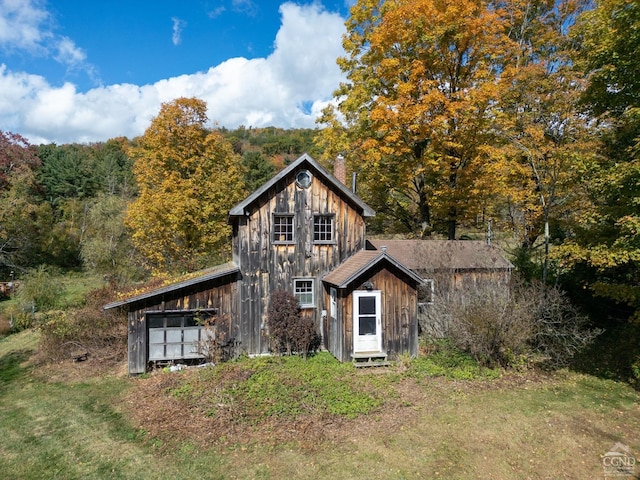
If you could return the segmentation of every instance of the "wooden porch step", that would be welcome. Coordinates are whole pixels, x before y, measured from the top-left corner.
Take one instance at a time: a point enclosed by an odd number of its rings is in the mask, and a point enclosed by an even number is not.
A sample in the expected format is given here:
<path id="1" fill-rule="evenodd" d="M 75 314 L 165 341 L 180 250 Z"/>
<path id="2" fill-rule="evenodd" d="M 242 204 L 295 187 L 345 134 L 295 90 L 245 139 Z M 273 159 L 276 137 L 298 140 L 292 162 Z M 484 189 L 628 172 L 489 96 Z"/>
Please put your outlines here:
<path id="1" fill-rule="evenodd" d="M 386 352 L 359 352 L 351 354 L 352 358 L 355 367 L 365 367 L 384 366 L 388 366 L 387 356 Z"/>

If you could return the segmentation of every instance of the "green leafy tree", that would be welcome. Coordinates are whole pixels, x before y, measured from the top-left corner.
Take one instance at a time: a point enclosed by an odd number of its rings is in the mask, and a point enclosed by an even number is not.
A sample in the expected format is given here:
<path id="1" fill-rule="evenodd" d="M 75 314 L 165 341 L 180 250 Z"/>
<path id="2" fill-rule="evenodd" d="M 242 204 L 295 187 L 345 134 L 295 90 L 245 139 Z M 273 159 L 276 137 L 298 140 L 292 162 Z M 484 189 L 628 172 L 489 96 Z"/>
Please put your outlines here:
<path id="1" fill-rule="evenodd" d="M 274 176 L 277 170 L 274 164 L 266 158 L 258 151 L 246 151 L 242 157 L 242 163 L 245 169 L 245 184 L 248 191 L 253 192 L 269 179 Z"/>
<path id="2" fill-rule="evenodd" d="M 47 200 L 55 207 L 66 199 L 73 198 L 83 199 L 93 196 L 97 193 L 98 187 L 95 174 L 95 167 L 90 147 L 75 144 L 58 146 L 51 144 L 38 146 L 38 153 L 43 165 L 38 171 L 38 182 L 43 187 Z"/>
<path id="3" fill-rule="evenodd" d="M 126 197 L 114 195 L 102 194 L 92 200 L 87 212 L 86 228 L 81 247 L 81 255 L 85 268 L 91 271 L 107 275 L 117 282 L 122 283 L 142 278 L 145 271 L 141 268 L 142 262 L 133 246 L 131 237 L 124 223 L 125 214 L 129 201 Z"/>
<path id="4" fill-rule="evenodd" d="M 194 98 L 180 98 L 163 105 L 139 141 L 139 146 L 131 150 L 139 195 L 129 206 L 125 221 L 132 230 L 134 244 L 153 269 L 168 271 L 192 270 L 228 256 L 230 229 L 226 221 L 229 209 L 244 197 L 243 170 L 240 159 L 221 133 L 204 128 L 207 121 L 205 102 Z"/>
<path id="5" fill-rule="evenodd" d="M 132 146 L 126 138 L 115 138 L 103 143 L 96 144 L 92 146 L 92 152 L 94 160 L 94 174 L 99 192 L 115 195 L 116 194 L 127 196 L 135 194 L 135 181 L 132 170 L 133 163 L 126 151 Z"/>
<path id="6" fill-rule="evenodd" d="M 48 262 L 49 258 L 47 247 L 51 245 L 53 225 L 53 212 L 51 207 L 47 202 L 43 202 L 34 173 L 30 168 L 24 168 L 15 171 L 9 176 L 8 187 L 0 192 L 0 263 L 12 269 L 22 269 Z"/>

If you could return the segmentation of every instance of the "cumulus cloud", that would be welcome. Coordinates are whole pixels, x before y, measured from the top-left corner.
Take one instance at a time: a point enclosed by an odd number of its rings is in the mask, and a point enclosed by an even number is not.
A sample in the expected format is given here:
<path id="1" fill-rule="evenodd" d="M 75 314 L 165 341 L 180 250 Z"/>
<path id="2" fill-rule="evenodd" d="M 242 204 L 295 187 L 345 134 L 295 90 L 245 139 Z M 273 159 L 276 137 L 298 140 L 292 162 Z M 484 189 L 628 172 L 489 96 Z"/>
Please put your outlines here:
<path id="1" fill-rule="evenodd" d="M 80 93 L 72 83 L 54 87 L 41 76 L 12 71 L 0 63 L 0 129 L 22 134 L 33 143 L 57 143 L 103 141 L 116 136 L 134 137 L 142 134 L 159 110 L 160 104 L 181 97 L 197 97 L 207 102 L 209 118 L 218 125 L 233 128 L 243 125 L 249 127 L 277 126 L 285 128 L 313 127 L 322 108 L 332 99 L 334 91 L 343 77 L 334 60 L 342 54 L 341 39 L 344 29 L 344 19 L 337 14 L 328 12 L 316 3 L 307 6 L 285 3 L 280 7 L 281 25 L 276 37 L 274 51 L 269 57 L 256 59 L 232 58 L 205 71 L 173 77 L 148 85 L 123 84 L 103 86 Z"/>

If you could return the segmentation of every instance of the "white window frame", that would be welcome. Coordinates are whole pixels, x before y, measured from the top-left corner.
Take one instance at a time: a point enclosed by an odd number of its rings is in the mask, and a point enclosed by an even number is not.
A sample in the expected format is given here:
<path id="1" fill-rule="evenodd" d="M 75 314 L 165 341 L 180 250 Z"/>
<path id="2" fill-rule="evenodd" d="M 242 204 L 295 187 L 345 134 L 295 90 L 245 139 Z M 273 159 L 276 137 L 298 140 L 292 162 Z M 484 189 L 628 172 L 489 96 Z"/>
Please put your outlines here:
<path id="1" fill-rule="evenodd" d="M 337 318 L 337 289 L 333 287 L 330 287 L 330 316 L 333 318 Z"/>
<path id="2" fill-rule="evenodd" d="M 423 285 L 418 287 L 424 289 L 425 289 L 428 297 L 426 302 L 420 302 L 420 293 L 418 299 L 419 297 L 418 305 L 433 305 L 435 296 L 434 279 L 424 278 L 423 281 Z"/>
<path id="3" fill-rule="evenodd" d="M 297 278 L 293 279 L 293 294 L 298 300 L 301 308 L 315 308 L 315 279 L 306 277 L 304 278 Z M 309 289 L 299 290 L 298 285 L 304 283 L 302 282 L 309 283 L 310 287 Z M 308 297 L 310 295 L 310 301 L 301 302 L 301 297 L 305 300 L 309 300 Z"/>

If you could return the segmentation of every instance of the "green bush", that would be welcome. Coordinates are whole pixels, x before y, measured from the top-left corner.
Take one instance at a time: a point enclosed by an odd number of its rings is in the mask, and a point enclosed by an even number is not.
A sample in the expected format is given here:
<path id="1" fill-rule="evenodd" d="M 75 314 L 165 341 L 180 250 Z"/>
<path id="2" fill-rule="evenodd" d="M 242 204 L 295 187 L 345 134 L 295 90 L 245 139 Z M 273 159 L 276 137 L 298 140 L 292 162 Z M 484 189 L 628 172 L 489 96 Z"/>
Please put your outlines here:
<path id="1" fill-rule="evenodd" d="M 28 312 L 42 311 L 55 308 L 60 298 L 63 291 L 63 287 L 61 283 L 52 273 L 49 267 L 44 264 L 34 269 L 30 270 L 22 277 L 15 296 L 23 311 Z"/>

